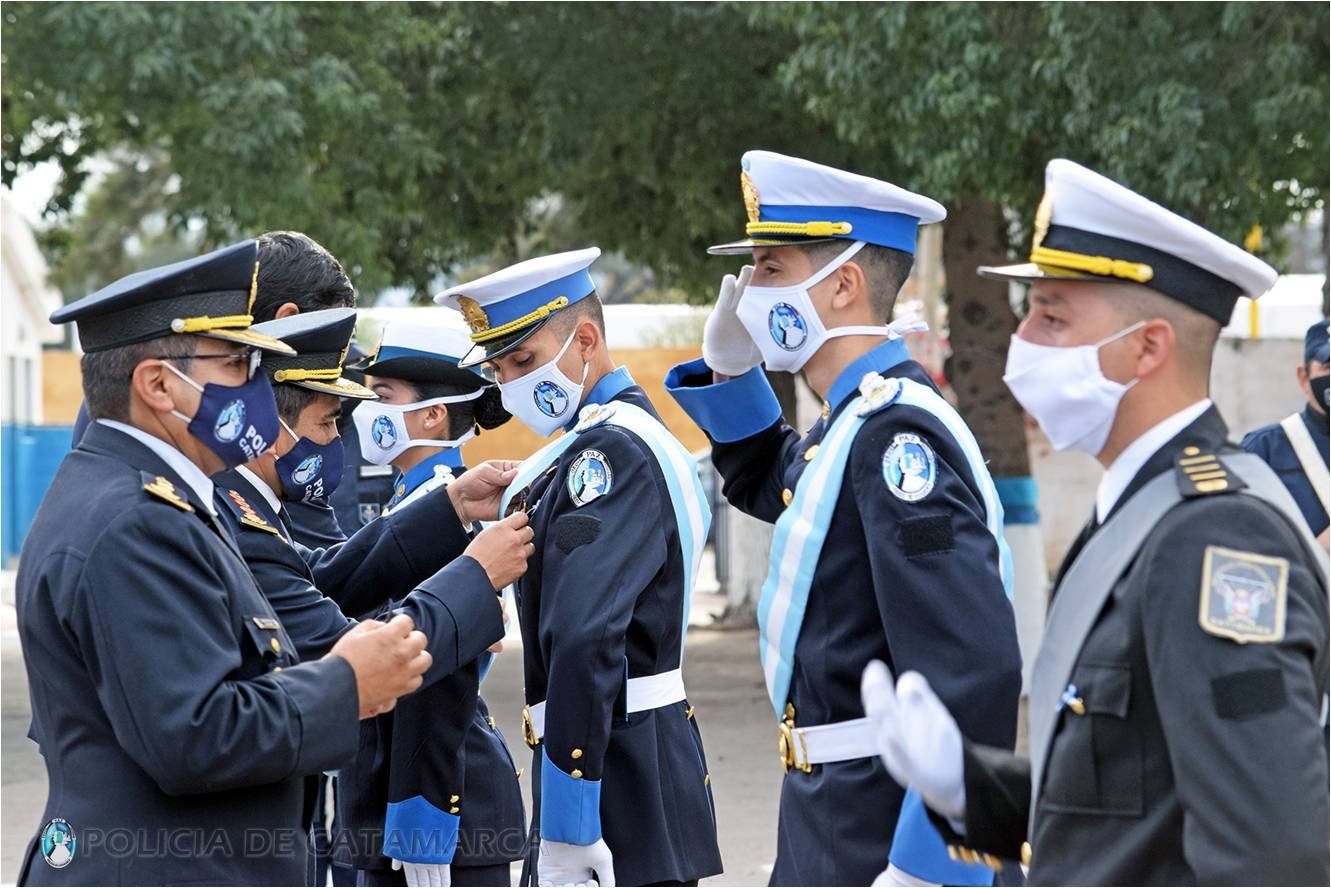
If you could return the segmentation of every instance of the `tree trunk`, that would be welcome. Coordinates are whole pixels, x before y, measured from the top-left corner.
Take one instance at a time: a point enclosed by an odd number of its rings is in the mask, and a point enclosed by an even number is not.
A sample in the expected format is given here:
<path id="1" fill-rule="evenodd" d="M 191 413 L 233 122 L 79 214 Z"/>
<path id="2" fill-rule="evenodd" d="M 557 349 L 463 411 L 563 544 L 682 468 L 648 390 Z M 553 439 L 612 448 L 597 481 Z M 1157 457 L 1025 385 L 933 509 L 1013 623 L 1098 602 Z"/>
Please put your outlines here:
<path id="1" fill-rule="evenodd" d="M 1008 283 L 979 278 L 974 271 L 979 264 L 1001 264 L 1007 255 L 1006 223 L 999 205 L 973 194 L 950 208 L 945 226 L 943 252 L 951 354 L 945 364 L 945 373 L 956 394 L 958 410 L 975 434 L 994 477 L 1018 477 L 1031 475 L 1023 413 L 1002 381 L 1009 339 L 1018 324 L 1008 302 Z"/>

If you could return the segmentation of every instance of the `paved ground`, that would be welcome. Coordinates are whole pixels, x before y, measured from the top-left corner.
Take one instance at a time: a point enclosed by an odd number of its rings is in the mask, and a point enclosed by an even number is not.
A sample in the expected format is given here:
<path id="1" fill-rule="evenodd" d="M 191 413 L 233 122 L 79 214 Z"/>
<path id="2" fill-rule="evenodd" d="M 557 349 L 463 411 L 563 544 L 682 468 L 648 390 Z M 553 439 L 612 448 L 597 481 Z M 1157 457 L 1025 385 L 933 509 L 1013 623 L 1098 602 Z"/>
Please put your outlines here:
<path id="1" fill-rule="evenodd" d="M 775 736 L 757 662 L 756 631 L 719 631 L 696 627 L 690 630 L 685 667 L 686 683 L 699 718 L 712 777 L 726 874 L 707 883 L 721 885 L 766 884 L 775 850 L 775 817 L 781 772 L 776 753 Z M 2 682 L 2 768 L 0 778 L 0 883 L 13 885 L 28 838 L 36 830 L 46 798 L 46 776 L 34 744 L 26 738 L 29 715 L 26 678 L 18 642 L 11 594 L 5 594 L 0 610 L 0 678 Z M 520 648 L 511 643 L 490 672 L 483 691 L 506 736 L 520 746 L 512 751 L 520 762 L 528 755 L 520 740 L 521 685 Z M 695 616 L 720 610 L 722 602 L 713 596 L 699 595 L 695 597 Z"/>

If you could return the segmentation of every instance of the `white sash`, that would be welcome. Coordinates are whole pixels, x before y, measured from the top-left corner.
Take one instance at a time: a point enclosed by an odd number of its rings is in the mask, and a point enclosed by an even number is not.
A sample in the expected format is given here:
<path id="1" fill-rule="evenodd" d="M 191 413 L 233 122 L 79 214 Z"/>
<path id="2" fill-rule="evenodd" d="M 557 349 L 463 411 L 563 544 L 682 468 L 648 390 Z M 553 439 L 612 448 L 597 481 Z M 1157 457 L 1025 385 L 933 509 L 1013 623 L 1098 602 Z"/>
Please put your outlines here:
<path id="1" fill-rule="evenodd" d="M 1328 504 L 1328 487 L 1331 487 L 1331 473 L 1322 458 L 1304 422 L 1300 413 L 1295 413 L 1281 421 L 1280 426 L 1288 439 L 1306 477 L 1320 501 L 1324 511 L 1331 515 L 1331 508 Z"/>

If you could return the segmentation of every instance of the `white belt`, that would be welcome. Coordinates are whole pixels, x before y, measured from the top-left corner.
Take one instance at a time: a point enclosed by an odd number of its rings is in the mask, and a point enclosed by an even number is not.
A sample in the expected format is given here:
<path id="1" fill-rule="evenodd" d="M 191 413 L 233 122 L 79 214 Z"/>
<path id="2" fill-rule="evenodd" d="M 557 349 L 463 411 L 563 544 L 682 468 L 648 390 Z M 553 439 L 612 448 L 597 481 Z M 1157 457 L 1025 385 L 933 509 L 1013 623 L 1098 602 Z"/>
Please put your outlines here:
<path id="1" fill-rule="evenodd" d="M 798 728 L 786 722 L 779 724 L 779 753 L 784 769 L 788 771 L 794 768 L 807 772 L 811 771 L 813 765 L 872 757 L 878 754 L 876 739 L 868 717 L 829 724 Z"/>
<path id="2" fill-rule="evenodd" d="M 626 713 L 633 713 L 655 709 L 686 700 L 686 695 L 681 670 L 677 668 L 660 674 L 628 679 L 626 690 Z M 546 701 L 542 701 L 523 708 L 523 739 L 533 748 L 544 738 Z"/>

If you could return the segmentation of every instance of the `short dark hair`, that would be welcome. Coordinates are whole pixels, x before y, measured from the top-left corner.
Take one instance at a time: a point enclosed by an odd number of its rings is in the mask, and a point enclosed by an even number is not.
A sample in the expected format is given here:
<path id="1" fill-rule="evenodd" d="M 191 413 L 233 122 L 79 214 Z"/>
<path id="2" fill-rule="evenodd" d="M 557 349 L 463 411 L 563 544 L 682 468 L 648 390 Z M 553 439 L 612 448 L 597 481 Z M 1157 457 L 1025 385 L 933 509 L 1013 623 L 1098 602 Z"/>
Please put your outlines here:
<path id="1" fill-rule="evenodd" d="M 356 297 L 355 290 L 339 261 L 325 248 L 303 233 L 291 231 L 272 231 L 259 236 L 259 267 L 257 293 L 252 310 L 255 324 L 275 319 L 278 308 L 287 303 L 295 303 L 303 313 L 342 307 L 355 307 Z"/>
<path id="2" fill-rule="evenodd" d="M 899 250 L 874 244 L 866 244 L 849 261 L 856 263 L 864 273 L 870 296 L 870 305 L 875 319 L 887 323 L 892 320 L 892 314 L 898 294 L 910 275 L 914 261 L 913 255 Z M 845 240 L 830 240 L 806 245 L 802 247 L 815 268 L 821 268 L 849 247 Z"/>
<path id="3" fill-rule="evenodd" d="M 88 414 L 91 419 L 107 419 L 125 422 L 129 420 L 129 396 L 133 371 L 143 360 L 155 358 L 172 358 L 174 366 L 187 373 L 192 362 L 189 356 L 197 349 L 199 336 L 186 335 L 169 335 L 123 346 L 84 354 L 80 362 L 83 390 Z"/>
<path id="4" fill-rule="evenodd" d="M 296 385 L 284 383 L 277 383 L 273 386 L 278 412 L 281 419 L 294 429 L 303 410 L 317 399 L 319 392 Z"/>
<path id="5" fill-rule="evenodd" d="M 594 292 L 584 298 L 553 314 L 548 322 L 552 331 L 562 339 L 567 337 L 577 323 L 584 319 L 591 320 L 604 337 L 605 331 L 604 310 L 598 294 Z"/>

